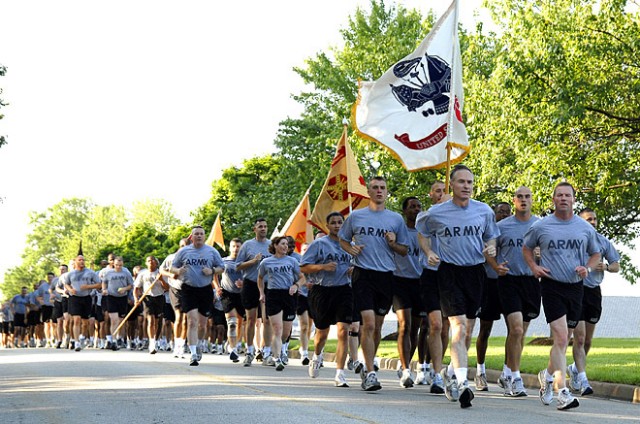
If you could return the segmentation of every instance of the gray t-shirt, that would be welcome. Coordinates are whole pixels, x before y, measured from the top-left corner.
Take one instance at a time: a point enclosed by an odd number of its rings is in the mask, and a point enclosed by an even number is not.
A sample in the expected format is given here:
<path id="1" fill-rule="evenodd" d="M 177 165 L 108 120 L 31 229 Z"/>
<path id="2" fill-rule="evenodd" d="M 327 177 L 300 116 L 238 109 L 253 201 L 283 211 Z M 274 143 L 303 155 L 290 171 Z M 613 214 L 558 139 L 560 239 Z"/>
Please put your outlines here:
<path id="1" fill-rule="evenodd" d="M 140 271 L 137 276 L 134 283 L 134 287 L 141 288 L 143 292 L 147 291 L 158 277 L 160 274 L 158 269 L 154 271 L 145 268 Z M 164 289 L 161 282 L 159 281 L 155 283 L 148 294 L 148 296 L 154 297 L 163 296 L 164 294 Z M 110 275 L 113 271 L 108 274 Z"/>
<path id="2" fill-rule="evenodd" d="M 51 286 L 48 282 L 43 282 L 38 288 L 36 292 L 36 297 L 42 297 L 43 299 L 42 305 L 47 306 L 52 306 L 51 301 L 51 296 L 49 290 Z"/>
<path id="3" fill-rule="evenodd" d="M 15 314 L 26 314 L 26 305 L 28 304 L 29 300 L 29 295 L 22 296 L 22 294 L 17 294 L 19 295 L 14 296 L 9 304 L 13 305 L 13 310 Z"/>
<path id="4" fill-rule="evenodd" d="M 131 273 L 127 269 L 123 269 L 119 272 L 113 269 L 104 275 L 103 284 L 105 284 L 107 288 L 108 295 L 115 297 L 123 297 L 127 296 L 127 291 L 119 292 L 118 291 L 119 288 L 124 288 L 134 283 Z"/>
<path id="5" fill-rule="evenodd" d="M 160 270 L 168 271 L 170 272 L 173 265 L 173 261 L 177 252 L 167 256 L 160 266 Z M 179 279 L 175 279 L 171 277 L 165 277 L 165 281 L 172 287 L 175 289 L 180 290 L 182 286 L 182 281 Z"/>
<path id="6" fill-rule="evenodd" d="M 395 271 L 396 265 L 394 259 L 394 253 L 386 241 L 385 234 L 390 231 L 396 233 L 396 244 L 408 246 L 409 242 L 406 224 L 400 214 L 386 209 L 379 211 L 373 211 L 368 207 L 354 211 L 348 216 L 340 230 L 338 235 L 340 239 L 364 246 L 360 254 L 354 257 L 354 265 L 364 269 L 385 272 Z"/>
<path id="7" fill-rule="evenodd" d="M 224 271 L 221 277 L 220 282 L 221 287 L 226 291 L 232 293 L 241 293 L 241 288 L 236 286 L 236 280 L 242 280 L 242 271 L 237 271 L 236 266 L 237 265 L 236 260 L 230 257 L 224 257 L 223 260 L 225 267 Z"/>
<path id="8" fill-rule="evenodd" d="M 599 233 L 595 233 L 600 246 L 601 260 L 606 259 L 607 263 L 610 264 L 620 261 L 619 253 L 608 239 Z M 594 288 L 600 285 L 604 278 L 604 271 L 593 271 L 583 280 L 585 287 Z"/>
<path id="9" fill-rule="evenodd" d="M 500 235 L 497 240 L 497 246 L 498 252 L 496 260 L 499 264 L 506 262 L 509 269 L 508 275 L 519 276 L 531 276 L 533 275 L 531 270 L 525 261 L 522 251 L 524 240 L 524 235 L 533 224 L 541 219 L 536 216 L 531 216 L 529 220 L 525 221 L 520 221 L 514 216 L 509 216 L 496 224 L 500 230 Z"/>
<path id="10" fill-rule="evenodd" d="M 50 290 L 51 294 L 50 295 L 50 299 L 55 300 L 53 301 L 61 302 L 62 297 L 60 293 L 55 289 L 60 286 L 59 285 L 59 277 L 55 277 L 52 281 L 51 283 Z"/>
<path id="11" fill-rule="evenodd" d="M 269 285 L 269 290 L 276 289 L 288 289 L 299 279 L 300 273 L 300 267 L 297 260 L 289 256 L 280 257 L 272 256 L 261 261 L 258 271 L 258 275 L 264 278 L 266 276 L 268 277 Z"/>
<path id="12" fill-rule="evenodd" d="M 79 288 L 83 285 L 93 285 L 101 282 L 97 273 L 87 268 L 82 269 L 84 270 L 74 270 L 66 274 L 68 279 L 67 283 L 76 290 L 76 294 L 73 296 L 80 297 L 85 297 L 90 295 L 92 289 L 82 290 Z"/>
<path id="13" fill-rule="evenodd" d="M 259 241 L 254 238 L 243 243 L 239 251 L 236 259 L 236 263 L 239 264 L 253 259 L 258 253 L 262 253 L 262 260 L 263 260 L 271 255 L 268 249 L 271 243 L 270 241 L 266 239 L 262 241 Z M 258 273 L 259 262 L 242 270 L 243 278 L 257 283 Z"/>
<path id="14" fill-rule="evenodd" d="M 173 267 L 178 268 L 186 266 L 188 271 L 182 277 L 183 283 L 194 287 L 205 287 L 212 284 L 213 274 L 208 276 L 202 273 L 203 268 L 209 268 L 213 270 L 217 267 L 224 268 L 224 264 L 220 255 L 213 247 L 207 245 L 197 248 L 193 245 L 189 245 L 179 250 L 175 255 L 173 262 Z"/>
<path id="15" fill-rule="evenodd" d="M 344 286 L 350 284 L 348 276 L 348 269 L 350 268 L 352 257 L 341 248 L 338 240 L 332 240 L 330 236 L 326 236 L 315 240 L 311 243 L 302 258 L 301 265 L 316 264 L 324 264 L 333 262 L 337 263 L 335 272 L 321 271 L 316 273 L 310 274 L 313 283 L 321 286 L 328 287 Z"/>
<path id="16" fill-rule="evenodd" d="M 420 261 L 420 253 L 421 251 L 418 240 L 418 231 L 414 228 L 407 228 L 408 238 L 409 239 L 407 256 L 403 256 L 398 254 L 394 254 L 394 258 L 396 266 L 396 270 L 392 273 L 396 276 L 411 279 L 419 279 L 422 273 L 423 268 Z"/>
<path id="17" fill-rule="evenodd" d="M 551 279 L 566 283 L 581 283 L 582 279 L 574 270 L 579 266 L 586 266 L 588 259 L 592 254 L 599 253 L 600 249 L 594 228 L 583 219 L 574 215 L 570 220 L 562 220 L 553 215 L 549 215 L 533 224 L 525 234 L 524 239 L 524 245 L 531 249 L 539 246 L 541 252 L 540 265 L 550 270 Z"/>
<path id="18" fill-rule="evenodd" d="M 485 242 L 497 238 L 500 234 L 495 221 L 495 215 L 489 206 L 484 203 L 471 199 L 466 207 L 460 207 L 451 200 L 433 206 L 428 210 L 419 214 L 416 221 L 416 228 L 424 236 L 435 236 L 438 242 L 438 249 L 437 253 L 441 261 L 460 266 L 468 266 L 477 265 L 485 262 L 483 251 Z"/>

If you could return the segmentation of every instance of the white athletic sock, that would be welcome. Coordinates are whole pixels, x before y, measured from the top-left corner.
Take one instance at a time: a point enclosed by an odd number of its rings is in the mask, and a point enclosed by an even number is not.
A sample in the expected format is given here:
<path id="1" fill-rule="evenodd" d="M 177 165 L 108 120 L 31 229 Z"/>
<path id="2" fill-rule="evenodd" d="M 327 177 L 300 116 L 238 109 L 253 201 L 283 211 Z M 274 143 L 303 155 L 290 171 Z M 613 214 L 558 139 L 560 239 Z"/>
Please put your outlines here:
<path id="1" fill-rule="evenodd" d="M 477 366 L 477 375 L 485 374 L 486 373 L 485 364 L 483 363 L 478 363 Z"/>
<path id="2" fill-rule="evenodd" d="M 192 355 L 196 355 L 197 353 L 197 346 L 195 345 L 189 345 L 189 348 Z"/>
<path id="3" fill-rule="evenodd" d="M 447 374 L 450 378 L 451 377 L 454 375 L 454 369 L 452 364 L 450 363 L 447 367 Z"/>
<path id="4" fill-rule="evenodd" d="M 155 348 L 156 340 L 153 338 L 151 338 L 149 344 L 149 351 L 151 351 L 155 350 Z"/>
<path id="5" fill-rule="evenodd" d="M 513 375 L 512 375 L 514 380 L 522 377 L 521 376 L 519 369 L 518 371 L 513 371 Z"/>
<path id="6" fill-rule="evenodd" d="M 505 375 L 509 375 L 511 373 L 511 369 L 505 364 L 503 364 L 503 374 Z"/>
<path id="7" fill-rule="evenodd" d="M 578 373 L 578 380 L 581 381 L 585 380 L 587 379 L 586 374 L 586 372 L 582 372 Z"/>
<path id="8" fill-rule="evenodd" d="M 263 350 L 263 356 L 266 357 L 270 356 L 271 354 L 271 347 L 269 346 L 265 346 Z"/>
<path id="9" fill-rule="evenodd" d="M 467 381 L 467 373 L 468 369 L 466 368 L 456 368 L 454 371 L 457 379 L 458 381 L 458 383 L 463 383 L 461 382 Z"/>
<path id="10" fill-rule="evenodd" d="M 112 342 L 112 335 L 108 335 L 107 334 L 106 339 L 108 342 Z"/>
<path id="11" fill-rule="evenodd" d="M 545 380 L 548 382 L 553 382 L 553 375 L 551 375 L 549 374 L 547 369 L 545 369 L 544 372 Z"/>
<path id="12" fill-rule="evenodd" d="M 249 345 L 251 346 L 247 346 L 247 353 L 251 354 L 253 355 L 255 351 L 255 349 L 253 345 Z"/>
<path id="13" fill-rule="evenodd" d="M 336 369 L 336 377 L 341 376 L 339 375 L 344 375 L 344 370 L 342 369 Z"/>

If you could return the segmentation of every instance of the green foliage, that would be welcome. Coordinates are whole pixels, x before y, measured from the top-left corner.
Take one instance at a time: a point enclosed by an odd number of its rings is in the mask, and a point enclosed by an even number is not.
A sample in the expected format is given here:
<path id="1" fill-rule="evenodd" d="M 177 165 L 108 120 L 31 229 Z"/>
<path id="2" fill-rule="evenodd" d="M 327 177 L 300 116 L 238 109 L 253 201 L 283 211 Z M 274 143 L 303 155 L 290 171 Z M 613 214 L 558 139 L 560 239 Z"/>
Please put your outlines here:
<path id="1" fill-rule="evenodd" d="M 286 220 L 299 201 L 305 190 L 295 190 L 295 182 L 283 182 L 278 178 L 285 161 L 275 156 L 265 156 L 244 160 L 242 168 L 232 167 L 224 170 L 221 179 L 213 182 L 212 187 L 212 196 L 207 203 L 199 208 L 192 214 L 194 224 L 202 225 L 209 232 L 219 211 L 223 211 L 221 221 L 226 241 L 238 236 L 244 240 L 254 237 L 252 229 L 255 218 L 262 217 L 268 221 L 270 232 L 276 224 L 279 218 Z M 294 193 L 301 193 L 299 199 Z"/>
<path id="2" fill-rule="evenodd" d="M 81 240 L 87 266 L 94 268 L 98 267 L 100 259 L 105 259 L 110 252 L 123 256 L 126 265 L 130 267 L 144 263 L 145 256 L 156 255 L 160 261 L 176 250 L 180 239 L 190 234 L 190 227 L 181 225 L 166 202 L 160 200 L 137 203 L 130 214 L 132 217 L 131 221 L 127 219 L 127 211 L 121 206 L 99 206 L 87 199 L 74 199 L 63 200 L 43 212 L 31 212 L 30 217 L 31 232 L 27 235 L 27 246 L 22 256 L 23 260 L 22 264 L 6 271 L 1 287 L 3 295 L 7 296 L 19 292 L 20 287 L 40 280 L 50 271 L 56 272 L 59 264 L 68 263 L 77 256 Z"/>

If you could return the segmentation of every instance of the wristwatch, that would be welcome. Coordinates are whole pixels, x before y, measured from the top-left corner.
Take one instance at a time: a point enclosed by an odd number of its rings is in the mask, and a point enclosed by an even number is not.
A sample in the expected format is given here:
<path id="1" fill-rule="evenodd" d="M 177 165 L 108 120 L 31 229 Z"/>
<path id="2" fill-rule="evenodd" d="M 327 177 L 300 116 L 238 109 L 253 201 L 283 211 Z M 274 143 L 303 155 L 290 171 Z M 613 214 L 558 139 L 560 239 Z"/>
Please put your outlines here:
<path id="1" fill-rule="evenodd" d="M 585 269 L 587 269 L 587 273 L 590 274 L 592 272 L 592 268 L 588 267 Z"/>

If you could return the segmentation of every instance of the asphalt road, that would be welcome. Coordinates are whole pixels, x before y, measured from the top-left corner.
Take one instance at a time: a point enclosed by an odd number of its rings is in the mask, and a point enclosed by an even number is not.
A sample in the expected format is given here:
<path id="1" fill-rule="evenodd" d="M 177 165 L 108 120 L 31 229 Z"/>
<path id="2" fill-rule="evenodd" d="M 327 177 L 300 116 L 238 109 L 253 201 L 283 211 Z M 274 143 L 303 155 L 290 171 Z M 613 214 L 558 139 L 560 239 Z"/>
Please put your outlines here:
<path id="1" fill-rule="evenodd" d="M 429 395 L 427 386 L 419 386 L 409 389 L 400 388 L 395 372 L 382 370 L 379 375 L 383 390 L 372 393 L 364 392 L 359 388 L 360 378 L 348 371 L 349 388 L 337 388 L 333 386 L 334 363 L 326 363 L 318 379 L 308 378 L 307 368 L 294 358 L 282 373 L 256 363 L 248 368 L 230 362 L 227 356 L 205 355 L 199 367 L 189 367 L 186 359 L 175 359 L 171 353 L 161 352 L 152 356 L 145 352 L 85 350 L 81 352 L 63 351 L 51 349 L 0 350 L 0 423 L 191 423 L 405 423 L 421 422 L 448 423 L 554 423 L 640 423 L 640 404 L 593 398 L 582 398 L 580 407 L 570 411 L 557 411 L 554 406 L 542 406 L 534 389 L 527 398 L 504 398 L 496 385 L 492 385 L 489 392 L 477 393 L 472 408 L 464 410 L 441 395 Z"/>

